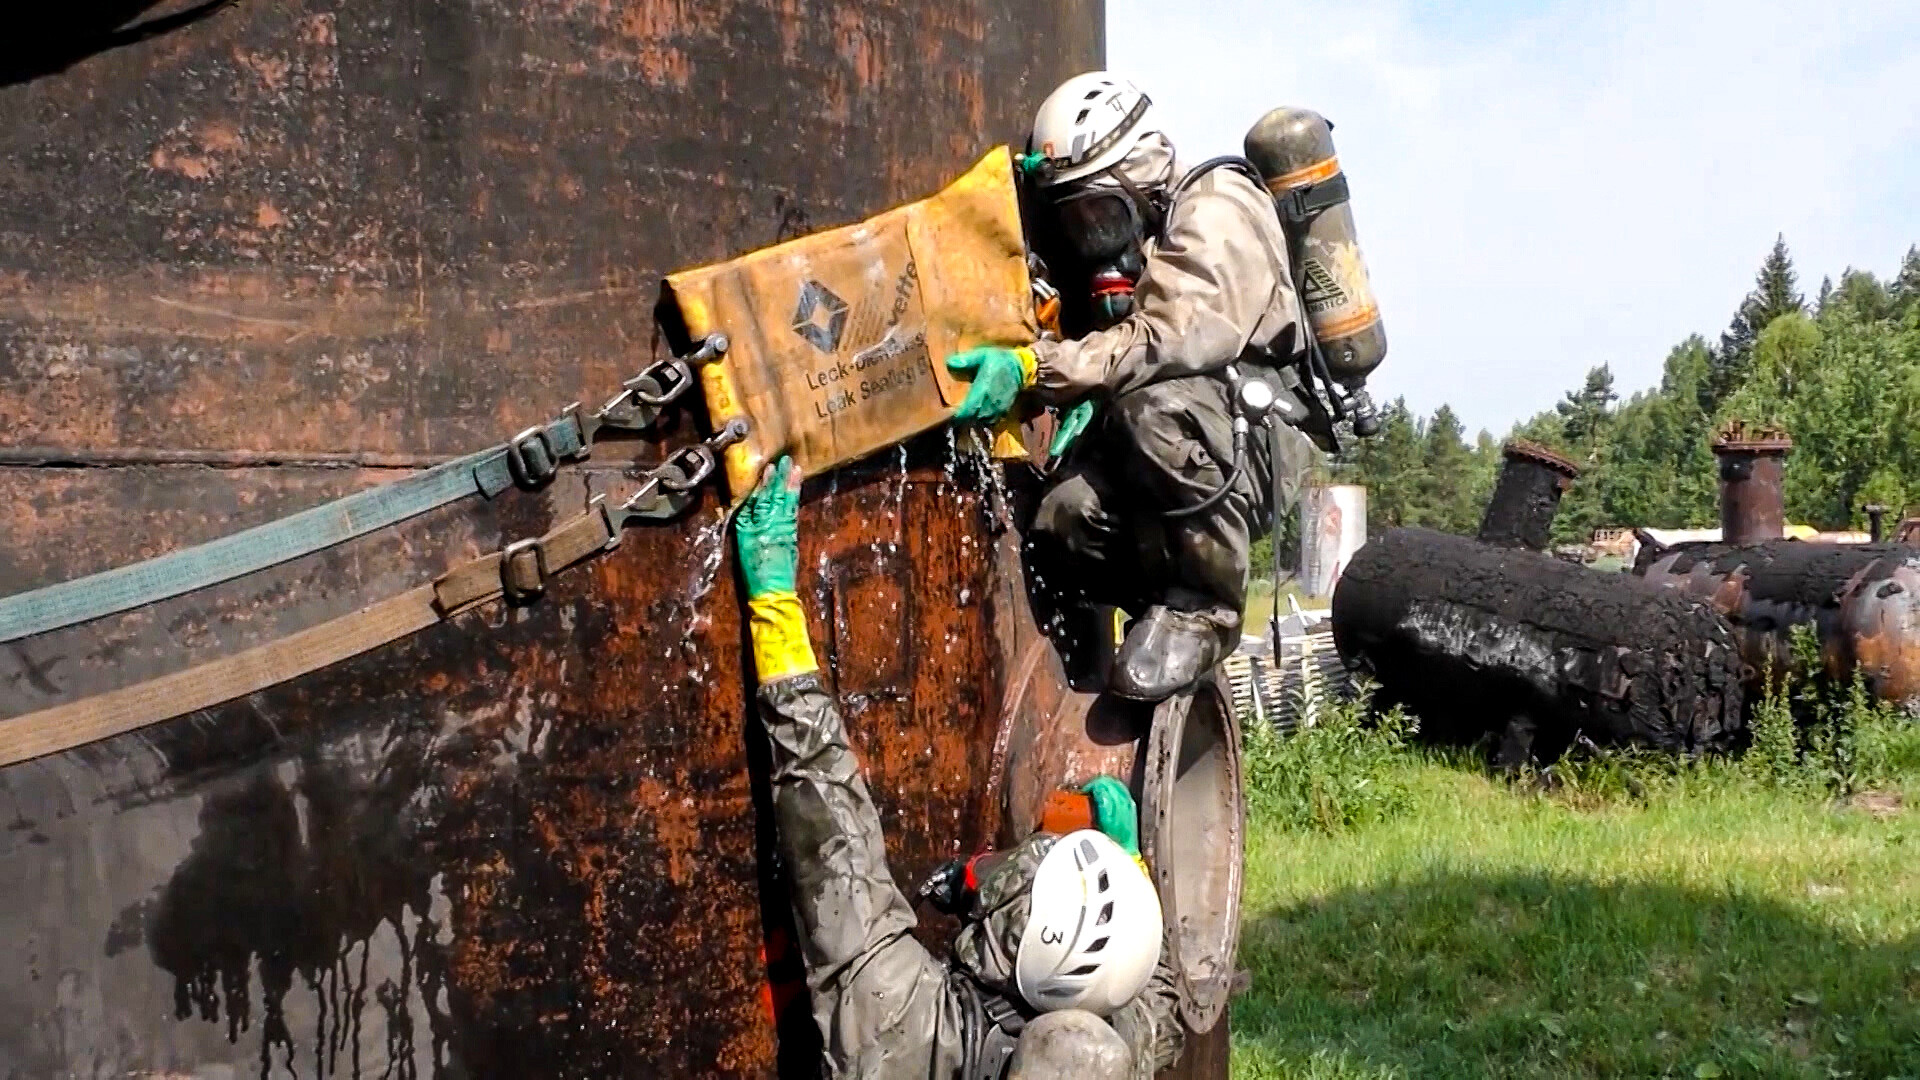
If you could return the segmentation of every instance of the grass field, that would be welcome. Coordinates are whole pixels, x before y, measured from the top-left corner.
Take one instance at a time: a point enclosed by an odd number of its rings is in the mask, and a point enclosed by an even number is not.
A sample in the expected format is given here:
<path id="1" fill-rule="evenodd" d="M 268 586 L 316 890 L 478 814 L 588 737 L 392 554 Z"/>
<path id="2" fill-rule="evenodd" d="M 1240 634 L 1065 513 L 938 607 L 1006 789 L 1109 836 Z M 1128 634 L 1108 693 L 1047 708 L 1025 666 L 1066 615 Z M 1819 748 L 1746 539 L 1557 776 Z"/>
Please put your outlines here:
<path id="1" fill-rule="evenodd" d="M 1350 730 L 1317 749 L 1249 745 L 1250 796 L 1255 801 L 1240 959 L 1254 980 L 1233 1008 L 1236 1078 L 1533 1077 L 1920 1077 L 1920 813 L 1900 808 L 1920 795 L 1920 774 L 1909 726 L 1870 795 L 1838 798 L 1812 784 L 1763 781 L 1739 766 L 1655 767 L 1639 778 L 1632 764 L 1569 770 L 1558 787 L 1491 776 L 1468 755 L 1368 745 L 1369 734 Z"/>
<path id="2" fill-rule="evenodd" d="M 1275 595 L 1271 581 L 1266 579 L 1256 579 L 1250 587 L 1243 616 L 1243 625 L 1248 633 L 1256 636 L 1265 634 L 1275 603 Z M 1326 598 L 1307 598 L 1299 589 L 1297 581 L 1290 581 L 1280 592 L 1281 597 L 1292 595 L 1303 608 L 1326 607 L 1328 602 Z"/>

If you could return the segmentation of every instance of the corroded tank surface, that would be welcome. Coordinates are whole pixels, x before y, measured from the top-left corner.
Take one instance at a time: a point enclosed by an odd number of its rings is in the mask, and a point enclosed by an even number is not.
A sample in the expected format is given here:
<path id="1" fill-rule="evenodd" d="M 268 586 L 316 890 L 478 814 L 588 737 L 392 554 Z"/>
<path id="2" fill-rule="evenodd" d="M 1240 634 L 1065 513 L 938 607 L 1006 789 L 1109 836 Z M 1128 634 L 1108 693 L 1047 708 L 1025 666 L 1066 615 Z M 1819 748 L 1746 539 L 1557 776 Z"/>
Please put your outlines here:
<path id="1" fill-rule="evenodd" d="M 1639 571 L 1648 581 L 1679 589 L 1719 610 L 1736 630 L 1745 664 L 1750 697 L 1756 697 L 1770 673 L 1777 678 L 1790 671 L 1802 677 L 1815 673 L 1796 670 L 1791 634 L 1796 626 L 1812 627 L 1820 644 L 1822 674 L 1844 685 L 1860 674 L 1868 691 L 1881 700 L 1903 704 L 1920 700 L 1920 548 L 1897 544 L 1830 544 L 1778 539 L 1745 545 L 1705 544 L 1660 554 Z"/>
<path id="2" fill-rule="evenodd" d="M 1577 465 L 1537 444 L 1522 440 L 1511 440 L 1503 448 L 1504 465 L 1483 514 L 1476 538 L 1484 544 L 1546 552 L 1560 499 L 1580 473 Z"/>
<path id="3" fill-rule="evenodd" d="M 1723 543 L 1683 544 L 1667 551 L 1646 550 L 1634 571 L 1652 583 L 1675 587 L 1720 611 L 1736 632 L 1745 664 L 1749 699 L 1756 699 L 1769 677 L 1810 676 L 1794 657 L 1793 630 L 1803 625 L 1813 630 L 1820 645 L 1821 674 L 1842 684 L 1863 677 L 1867 691 L 1884 701 L 1907 705 L 1920 699 L 1920 549 L 1901 543 L 1833 544 L 1784 539 L 1784 462 L 1793 445 L 1785 431 L 1735 423 L 1722 430 L 1712 447 L 1718 461 Z"/>
<path id="4" fill-rule="evenodd" d="M 662 352 L 651 314 L 660 274 L 866 215 L 933 190 L 994 141 L 1020 140 L 1030 109 L 1059 78 L 1099 63 L 1100 5 L 1084 0 L 920 4 L 605 0 L 139 3 L 52 8 L 0 56 L 0 471 L 0 592 L 12 593 L 209 539 L 500 440 L 577 399 L 597 402 Z M 750 734 L 740 606 L 717 497 L 711 491 L 679 525 L 632 532 L 622 550 L 562 577 L 538 605 L 480 611 L 289 685 L 0 774 L 0 1075 L 812 1076 L 815 1049 L 768 833 L 761 762 Z M 1008 605 L 1005 517 L 972 458 L 938 438 L 809 486 L 802 518 L 804 599 L 888 826 L 903 879 L 999 834 L 1007 801 L 993 784 L 994 747 L 1032 741 L 1037 705 L 1002 712 L 1031 631 Z M 541 530 L 699 433 L 685 421 L 653 440 L 607 445 L 544 491 L 462 502 L 388 531 L 220 587 L 0 648 L 0 717 L 18 715 L 235 652 L 428 580 L 453 562 Z"/>

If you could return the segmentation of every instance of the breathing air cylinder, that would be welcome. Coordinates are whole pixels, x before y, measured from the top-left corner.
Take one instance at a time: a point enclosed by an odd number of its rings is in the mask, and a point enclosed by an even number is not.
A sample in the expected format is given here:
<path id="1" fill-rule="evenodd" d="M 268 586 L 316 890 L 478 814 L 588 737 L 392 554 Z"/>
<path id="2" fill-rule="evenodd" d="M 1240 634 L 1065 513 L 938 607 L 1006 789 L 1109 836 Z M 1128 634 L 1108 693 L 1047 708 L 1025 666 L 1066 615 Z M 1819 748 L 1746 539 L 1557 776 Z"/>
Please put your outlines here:
<path id="1" fill-rule="evenodd" d="M 1306 316 L 1323 353 L 1327 375 L 1345 389 L 1358 434 L 1366 435 L 1362 421 L 1378 424 L 1363 386 L 1368 376 L 1384 359 L 1387 347 L 1382 319 L 1356 237 L 1346 178 L 1342 173 L 1331 135 L 1332 126 L 1323 116 L 1306 109 L 1284 107 L 1271 110 L 1253 126 L 1244 139 L 1245 155 L 1262 176 L 1276 200 L 1290 245 Z"/>

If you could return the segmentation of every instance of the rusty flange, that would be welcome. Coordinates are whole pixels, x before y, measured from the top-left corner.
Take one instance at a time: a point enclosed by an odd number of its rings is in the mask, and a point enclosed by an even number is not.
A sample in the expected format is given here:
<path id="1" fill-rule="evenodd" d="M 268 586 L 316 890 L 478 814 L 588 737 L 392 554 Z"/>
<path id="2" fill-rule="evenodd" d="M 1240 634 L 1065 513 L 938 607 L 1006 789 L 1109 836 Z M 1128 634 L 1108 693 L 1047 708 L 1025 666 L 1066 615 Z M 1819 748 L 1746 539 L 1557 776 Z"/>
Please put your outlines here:
<path id="1" fill-rule="evenodd" d="M 1787 453 L 1793 448 L 1792 439 L 1782 428 L 1735 419 L 1727 422 L 1716 434 L 1711 449 L 1716 453 Z"/>
<path id="2" fill-rule="evenodd" d="M 1179 981 L 1181 1017 L 1196 1034 L 1211 1031 L 1224 1014 L 1234 978 L 1244 866 L 1245 804 L 1237 718 L 1218 671 L 1195 689 L 1160 704 L 1155 712 L 1141 783 L 1142 850 L 1152 870 L 1169 930 L 1167 943 Z"/>
<path id="3" fill-rule="evenodd" d="M 1543 466 L 1562 476 L 1569 482 L 1579 477 L 1581 468 L 1569 459 L 1538 443 L 1517 438 L 1508 441 L 1503 448 L 1503 455 L 1506 459 L 1532 462 Z"/>

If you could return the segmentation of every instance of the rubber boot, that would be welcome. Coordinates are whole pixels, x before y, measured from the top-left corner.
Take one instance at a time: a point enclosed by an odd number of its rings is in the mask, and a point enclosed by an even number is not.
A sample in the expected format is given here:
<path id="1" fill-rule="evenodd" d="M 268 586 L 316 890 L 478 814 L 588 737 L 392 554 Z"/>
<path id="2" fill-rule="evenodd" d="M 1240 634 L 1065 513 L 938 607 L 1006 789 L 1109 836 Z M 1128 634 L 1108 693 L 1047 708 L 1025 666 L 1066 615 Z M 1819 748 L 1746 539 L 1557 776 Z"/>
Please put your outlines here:
<path id="1" fill-rule="evenodd" d="M 1157 703 L 1195 685 L 1231 650 L 1216 614 L 1209 611 L 1179 611 L 1164 605 L 1154 605 L 1145 617 L 1134 624 L 1117 657 L 1108 685 L 1109 692 L 1126 699 Z"/>
<path id="2" fill-rule="evenodd" d="M 1167 529 L 1178 580 L 1167 589 L 1164 598 L 1130 629 L 1115 658 L 1107 689 L 1117 696 L 1145 702 L 1159 702 L 1193 686 L 1238 645 L 1241 632 L 1248 554 L 1221 538 L 1213 522 L 1202 521 Z"/>

